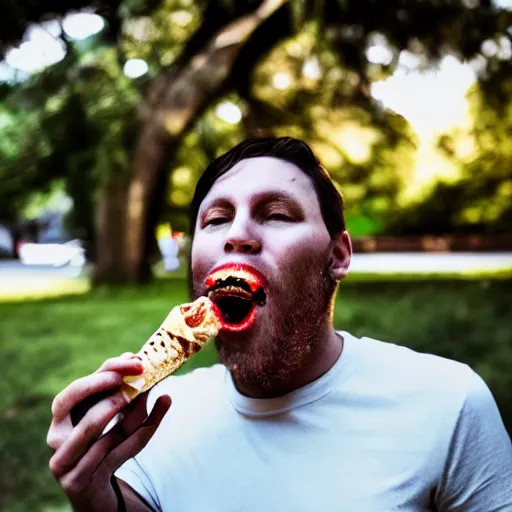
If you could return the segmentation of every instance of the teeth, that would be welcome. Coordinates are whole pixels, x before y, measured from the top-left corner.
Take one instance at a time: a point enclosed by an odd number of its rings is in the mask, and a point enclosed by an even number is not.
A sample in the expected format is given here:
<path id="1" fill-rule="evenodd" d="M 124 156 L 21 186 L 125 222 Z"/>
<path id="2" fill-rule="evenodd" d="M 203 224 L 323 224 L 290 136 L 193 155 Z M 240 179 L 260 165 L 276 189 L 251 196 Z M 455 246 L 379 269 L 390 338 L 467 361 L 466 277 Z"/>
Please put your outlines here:
<path id="1" fill-rule="evenodd" d="M 242 269 L 232 268 L 225 268 L 227 269 L 222 269 L 215 272 L 207 278 L 208 284 L 210 287 L 226 281 L 241 283 L 253 292 L 255 292 L 259 286 L 259 283 L 254 275 Z"/>
<path id="2" fill-rule="evenodd" d="M 223 296 L 233 295 L 243 299 L 249 300 L 260 306 L 266 305 L 266 294 L 260 284 L 256 282 L 254 278 L 245 272 L 239 271 L 234 271 L 230 269 L 220 271 L 215 273 L 206 280 L 209 290 L 208 297 L 215 302 L 215 298 L 219 298 Z"/>
<path id="3" fill-rule="evenodd" d="M 235 281 L 237 283 L 245 283 L 245 281 L 241 278 L 233 277 L 229 278 L 223 279 L 219 281 L 220 283 L 225 282 L 229 280 L 230 281 Z"/>
<path id="4" fill-rule="evenodd" d="M 251 290 L 250 286 L 244 279 L 230 276 L 228 277 L 217 281 L 214 288 L 221 289 L 232 289 L 234 288 L 241 289 L 249 293 Z"/>
<path id="5" fill-rule="evenodd" d="M 230 286 L 223 287 L 223 290 L 225 290 L 229 292 L 245 291 L 240 287 L 239 287 L 232 285 Z"/>
<path id="6" fill-rule="evenodd" d="M 215 297 L 225 296 L 227 295 L 236 296 L 242 299 L 250 300 L 254 299 L 253 298 L 252 294 L 245 289 L 234 285 L 224 286 L 210 291 L 209 296 L 210 298 Z"/>

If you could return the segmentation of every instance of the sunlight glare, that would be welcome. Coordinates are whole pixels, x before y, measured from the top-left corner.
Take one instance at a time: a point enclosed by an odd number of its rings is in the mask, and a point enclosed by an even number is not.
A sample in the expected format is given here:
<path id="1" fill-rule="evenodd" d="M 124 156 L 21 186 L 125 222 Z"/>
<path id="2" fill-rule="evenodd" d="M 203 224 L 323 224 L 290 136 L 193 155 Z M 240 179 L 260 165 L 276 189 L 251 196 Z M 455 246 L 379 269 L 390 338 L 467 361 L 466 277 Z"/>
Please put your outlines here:
<path id="1" fill-rule="evenodd" d="M 418 134 L 428 136 L 439 131 L 444 131 L 465 121 L 467 114 L 467 102 L 465 96 L 468 89 L 475 81 L 475 73 L 469 65 L 463 64 L 453 57 L 449 56 L 442 59 L 438 69 L 421 72 L 417 71 L 407 72 L 399 69 L 395 74 L 386 80 L 375 82 L 372 86 L 372 95 L 386 106 L 403 116 L 411 123 Z"/>
<path id="2" fill-rule="evenodd" d="M 369 62 L 376 64 L 384 65 L 385 66 L 391 64 L 393 57 L 393 52 L 389 44 L 387 39 L 384 35 L 379 33 L 376 33 L 371 36 L 368 47 L 366 50 L 366 56 Z"/>
<path id="3" fill-rule="evenodd" d="M 64 58 L 65 54 L 63 43 L 53 38 L 41 29 L 38 29 L 42 32 L 32 31 L 33 37 L 29 40 L 24 42 L 17 48 L 12 48 L 6 52 L 5 61 L 12 68 L 31 73 L 42 69 L 58 62 Z M 42 36 L 41 32 L 46 34 L 46 38 Z M 36 38 L 33 34 L 37 34 Z"/>
<path id="4" fill-rule="evenodd" d="M 512 0 L 493 0 L 492 2 L 496 7 L 508 10 L 512 10 Z"/>
<path id="5" fill-rule="evenodd" d="M 63 28 L 67 35 L 73 39 L 78 40 L 83 40 L 101 31 L 105 25 L 104 19 L 100 16 L 96 14 L 87 12 L 78 12 L 66 16 L 63 21 Z"/>
<path id="6" fill-rule="evenodd" d="M 481 51 L 485 57 L 492 57 L 496 55 L 498 51 L 498 46 L 495 41 L 488 39 L 483 42 L 481 46 Z"/>
<path id="7" fill-rule="evenodd" d="M 240 122 L 242 118 L 242 113 L 239 107 L 235 104 L 230 101 L 223 101 L 216 107 L 215 112 L 216 116 L 222 120 L 230 124 L 234 125 Z"/>
<path id="8" fill-rule="evenodd" d="M 144 60 L 140 59 L 128 59 L 123 67 L 123 71 L 126 76 L 130 78 L 138 78 L 144 75 L 148 72 L 148 64 Z"/>
<path id="9" fill-rule="evenodd" d="M 290 87 L 292 81 L 290 76 L 288 73 L 280 72 L 281 73 L 277 73 L 273 76 L 272 81 L 274 87 L 279 90 L 285 90 Z"/>
<path id="10" fill-rule="evenodd" d="M 303 76 L 312 80 L 317 80 L 321 78 L 321 69 L 319 61 L 316 56 L 313 56 L 307 60 L 304 64 L 302 70 Z"/>
<path id="11" fill-rule="evenodd" d="M 171 13 L 170 17 L 173 22 L 182 27 L 185 27 L 191 23 L 193 19 L 193 16 L 189 11 L 185 10 L 178 10 Z"/>

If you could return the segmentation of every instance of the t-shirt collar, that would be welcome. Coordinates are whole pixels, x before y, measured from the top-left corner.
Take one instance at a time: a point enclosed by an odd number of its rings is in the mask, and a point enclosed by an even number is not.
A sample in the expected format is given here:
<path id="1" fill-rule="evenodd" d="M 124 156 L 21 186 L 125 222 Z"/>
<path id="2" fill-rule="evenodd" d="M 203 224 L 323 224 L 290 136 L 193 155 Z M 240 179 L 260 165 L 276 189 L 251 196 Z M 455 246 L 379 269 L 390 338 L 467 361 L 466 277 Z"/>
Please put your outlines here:
<path id="1" fill-rule="evenodd" d="M 225 384 L 229 400 L 235 409 L 240 413 L 246 416 L 256 417 L 269 416 L 283 413 L 295 408 L 300 407 L 318 400 L 330 393 L 335 386 L 340 384 L 348 375 L 349 362 L 355 338 L 346 331 L 337 331 L 344 339 L 343 351 L 334 364 L 326 373 L 314 381 L 283 396 L 268 399 L 262 398 L 250 398 L 240 393 L 236 388 L 229 370 L 225 368 Z"/>

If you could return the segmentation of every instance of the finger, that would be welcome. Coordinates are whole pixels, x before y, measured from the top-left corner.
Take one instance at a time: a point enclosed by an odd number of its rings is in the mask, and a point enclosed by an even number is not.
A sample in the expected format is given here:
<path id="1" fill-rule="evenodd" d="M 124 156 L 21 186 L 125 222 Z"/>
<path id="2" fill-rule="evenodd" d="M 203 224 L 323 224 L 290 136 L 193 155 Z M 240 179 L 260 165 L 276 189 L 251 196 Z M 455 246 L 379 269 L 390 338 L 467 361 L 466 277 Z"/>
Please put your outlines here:
<path id="1" fill-rule="evenodd" d="M 126 461 L 139 453 L 147 444 L 153 436 L 158 428 L 170 407 L 172 402 L 170 396 L 166 395 L 162 395 L 157 400 L 149 416 L 135 432 L 128 437 L 107 456 L 106 461 L 106 467 L 108 467 L 112 474 Z"/>
<path id="2" fill-rule="evenodd" d="M 128 432 L 133 432 L 148 418 L 147 407 L 148 392 L 145 392 L 134 399 L 126 408 L 123 412 L 122 428 Z"/>
<path id="3" fill-rule="evenodd" d="M 52 472 L 57 478 L 72 469 L 80 459 L 101 435 L 107 425 L 117 413 L 118 413 L 128 404 L 129 400 L 128 396 L 122 391 L 118 391 L 101 400 L 88 411 L 83 418 L 73 430 L 71 434 L 59 448 L 52 458 Z"/>
<path id="4" fill-rule="evenodd" d="M 72 408 L 69 415 L 73 426 L 77 425 L 91 408 L 102 400 L 108 397 L 113 392 L 110 389 L 105 391 L 91 395 Z M 118 372 L 127 375 L 139 375 L 143 372 L 142 367 L 135 363 L 135 368 L 133 371 L 129 369 Z"/>
<path id="5" fill-rule="evenodd" d="M 105 361 L 94 373 L 98 373 L 106 371 L 117 371 L 134 366 L 141 365 L 141 358 L 131 353 L 126 353 L 121 356 L 116 358 L 112 358 Z"/>
<path id="6" fill-rule="evenodd" d="M 146 405 L 148 392 L 145 392 L 137 396 L 119 413 L 111 420 L 103 432 L 103 435 L 107 433 L 115 426 L 123 420 L 123 428 L 126 430 L 130 429 L 133 431 L 148 417 Z"/>
<path id="7" fill-rule="evenodd" d="M 101 392 L 120 386 L 125 375 L 139 375 L 143 370 L 141 364 L 134 362 L 125 362 L 125 367 L 120 367 L 115 371 L 107 371 L 90 375 L 77 380 L 73 382 L 59 394 L 55 398 L 52 404 L 52 413 L 57 422 L 66 417 L 74 406 L 89 396 Z"/>
<path id="8" fill-rule="evenodd" d="M 53 419 L 48 430 L 46 440 L 47 445 L 53 450 L 53 453 L 62 445 L 72 432 L 72 426 L 69 421 L 62 421 L 58 422 Z"/>
<path id="9" fill-rule="evenodd" d="M 110 478 L 117 468 L 111 462 L 105 462 L 104 468 L 99 468 L 110 453 L 123 443 L 131 440 L 131 436 L 137 436 L 130 447 L 120 453 L 113 463 L 120 465 L 138 453 L 149 441 L 161 422 L 171 403 L 170 398 L 166 396 L 158 399 L 152 412 L 144 423 L 128 430 L 123 422 L 118 423 L 109 433 L 98 440 L 70 472 L 62 477 L 61 485 L 67 482 L 79 488 L 86 486 L 96 471 L 106 471 L 104 478 Z"/>
<path id="10" fill-rule="evenodd" d="M 97 381 L 98 387 L 93 387 L 92 390 L 101 390 L 82 399 L 83 393 L 77 396 L 75 395 L 73 401 L 63 406 L 62 402 L 67 400 L 66 395 L 75 393 L 74 388 L 81 384 L 86 385 L 87 382 L 85 378 L 78 383 L 74 383 L 72 388 L 69 387 L 57 397 L 52 405 L 54 416 L 47 434 L 47 444 L 55 452 L 65 441 L 70 436 L 74 425 L 77 425 L 87 412 L 91 408 L 102 399 L 112 393 L 112 387 L 118 383 L 117 377 L 112 376 L 114 380 L 110 386 L 110 377 L 101 376 L 102 381 Z M 140 374 L 140 368 L 136 363 L 133 373 L 131 369 L 132 362 L 124 369 L 122 366 L 117 368 L 123 370 L 119 373 L 126 374 Z M 127 357 L 132 353 L 126 353 Z M 103 390 L 106 386 L 107 390 Z"/>
<path id="11" fill-rule="evenodd" d="M 55 420 L 58 421 L 64 419 L 75 405 L 83 400 L 87 397 L 99 392 L 105 391 L 121 385 L 122 381 L 122 377 L 119 373 L 113 372 L 104 372 L 100 374 L 93 374 L 76 380 L 56 396 L 52 404 L 52 413 Z"/>

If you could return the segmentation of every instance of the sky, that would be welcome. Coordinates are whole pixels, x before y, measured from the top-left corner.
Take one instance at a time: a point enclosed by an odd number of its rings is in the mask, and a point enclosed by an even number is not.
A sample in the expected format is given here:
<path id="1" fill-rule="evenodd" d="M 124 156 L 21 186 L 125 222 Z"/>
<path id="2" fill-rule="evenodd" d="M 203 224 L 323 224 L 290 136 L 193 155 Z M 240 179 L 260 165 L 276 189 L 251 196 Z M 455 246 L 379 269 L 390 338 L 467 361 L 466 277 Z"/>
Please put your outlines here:
<path id="1" fill-rule="evenodd" d="M 452 56 L 446 56 L 440 63 L 438 68 L 422 72 L 408 69 L 400 66 L 391 77 L 383 81 L 377 82 L 372 85 L 372 95 L 387 107 L 404 116 L 411 124 L 420 137 L 428 138 L 436 133 L 448 130 L 465 122 L 468 114 L 465 96 L 469 88 L 476 81 L 476 74 L 470 65 L 462 63 Z"/>

